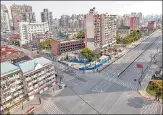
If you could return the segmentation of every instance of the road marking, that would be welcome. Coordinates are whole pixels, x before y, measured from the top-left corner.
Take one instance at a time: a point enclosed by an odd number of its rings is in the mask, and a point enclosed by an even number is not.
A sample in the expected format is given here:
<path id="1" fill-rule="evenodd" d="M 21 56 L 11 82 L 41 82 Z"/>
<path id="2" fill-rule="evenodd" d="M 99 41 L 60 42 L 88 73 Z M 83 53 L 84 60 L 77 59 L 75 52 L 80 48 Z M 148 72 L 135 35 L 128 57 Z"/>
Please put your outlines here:
<path id="1" fill-rule="evenodd" d="M 43 107 L 46 111 L 48 114 L 65 114 L 52 102 L 49 98 L 43 105 Z"/>
<path id="2" fill-rule="evenodd" d="M 153 103 L 149 105 L 145 105 L 141 108 L 140 113 L 141 114 L 156 114 L 158 105 L 158 102 L 153 102 Z"/>

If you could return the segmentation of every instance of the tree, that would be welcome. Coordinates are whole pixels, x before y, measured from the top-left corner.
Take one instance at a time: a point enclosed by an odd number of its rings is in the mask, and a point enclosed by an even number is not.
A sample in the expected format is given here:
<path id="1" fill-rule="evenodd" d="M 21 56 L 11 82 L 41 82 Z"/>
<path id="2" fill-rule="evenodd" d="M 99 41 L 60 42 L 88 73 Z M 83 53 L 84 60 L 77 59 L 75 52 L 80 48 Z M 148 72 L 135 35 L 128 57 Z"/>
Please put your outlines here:
<path id="1" fill-rule="evenodd" d="M 96 60 L 96 56 L 93 51 L 87 48 L 83 48 L 81 52 L 82 55 L 86 57 L 89 61 L 95 61 Z"/>

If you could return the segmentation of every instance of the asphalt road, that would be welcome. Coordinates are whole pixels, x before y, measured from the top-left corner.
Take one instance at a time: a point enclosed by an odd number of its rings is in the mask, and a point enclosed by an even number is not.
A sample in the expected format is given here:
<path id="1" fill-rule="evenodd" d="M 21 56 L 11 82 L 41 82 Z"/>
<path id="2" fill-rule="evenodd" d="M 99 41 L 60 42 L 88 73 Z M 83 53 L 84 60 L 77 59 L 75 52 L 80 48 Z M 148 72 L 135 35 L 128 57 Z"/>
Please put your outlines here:
<path id="1" fill-rule="evenodd" d="M 144 68 L 144 69 L 148 66 L 151 59 L 150 56 L 152 54 L 154 55 L 157 51 L 157 47 L 162 47 L 162 38 L 161 32 L 156 32 L 149 38 L 143 42 L 138 46 L 126 54 L 126 55 L 119 59 L 100 73 L 92 73 L 94 74 L 88 73 L 84 74 L 76 73 L 70 73 L 74 75 L 72 75 L 64 74 L 64 81 L 69 86 L 63 90 L 59 95 L 53 98 L 49 97 L 46 101 L 44 101 L 40 108 L 36 113 L 55 114 L 59 113 L 62 114 L 98 114 L 98 112 L 102 114 L 159 114 L 161 109 L 161 104 L 155 101 L 149 101 L 138 94 L 137 90 L 139 87 L 138 82 L 133 79 L 138 79 L 141 75 L 141 70 L 135 67 L 137 63 L 142 63 Z M 80 76 L 85 80 L 85 82 L 80 80 L 73 77 L 75 75 Z M 82 99 L 73 92 L 74 91 L 82 97 Z M 150 46 L 153 41 L 155 43 Z M 147 47 L 148 49 L 144 51 Z M 82 100 L 84 98 L 85 102 Z"/>

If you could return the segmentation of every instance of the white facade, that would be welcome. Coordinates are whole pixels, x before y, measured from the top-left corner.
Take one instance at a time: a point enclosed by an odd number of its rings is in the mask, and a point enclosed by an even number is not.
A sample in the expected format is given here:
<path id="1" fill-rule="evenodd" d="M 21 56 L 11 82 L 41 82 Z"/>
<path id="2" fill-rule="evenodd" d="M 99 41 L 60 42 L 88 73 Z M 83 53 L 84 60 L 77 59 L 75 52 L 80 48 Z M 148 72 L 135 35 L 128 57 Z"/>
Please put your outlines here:
<path id="1" fill-rule="evenodd" d="M 30 42 L 31 40 L 32 42 L 32 34 L 36 34 L 34 33 L 39 34 L 45 34 L 45 32 L 49 31 L 48 23 L 47 22 L 35 23 L 21 22 L 19 23 L 20 37 L 20 44 L 22 45 Z"/>
<path id="2" fill-rule="evenodd" d="M 10 31 L 10 23 L 9 14 L 6 6 L 2 4 L 1 5 L 1 30 L 2 32 L 9 31 Z"/>

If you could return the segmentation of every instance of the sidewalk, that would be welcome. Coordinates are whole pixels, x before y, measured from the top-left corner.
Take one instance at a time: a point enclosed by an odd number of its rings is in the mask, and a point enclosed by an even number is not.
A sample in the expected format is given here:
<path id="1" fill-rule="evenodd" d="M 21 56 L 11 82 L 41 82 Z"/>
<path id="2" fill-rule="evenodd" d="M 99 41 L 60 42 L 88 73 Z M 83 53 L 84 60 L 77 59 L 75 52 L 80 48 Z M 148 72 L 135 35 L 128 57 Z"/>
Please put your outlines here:
<path id="1" fill-rule="evenodd" d="M 146 87 L 147 89 L 148 84 L 151 80 L 152 76 L 155 72 L 157 67 L 157 65 L 152 64 L 145 76 L 145 77 L 142 82 L 141 85 L 141 86 L 138 91 L 139 94 L 145 98 L 149 100 L 154 100 L 155 98 L 156 97 L 152 96 L 146 92 Z M 162 103 L 162 101 L 160 98 L 160 103 Z"/>
<path id="2" fill-rule="evenodd" d="M 34 107 L 36 111 L 41 105 L 39 103 L 39 99 L 36 95 L 35 98 L 29 101 L 24 101 L 22 105 L 22 103 L 19 105 L 10 110 L 10 114 L 28 114 L 26 113 L 30 108 Z M 48 98 L 46 94 L 49 94 L 51 99 L 51 97 L 54 97 L 60 93 L 64 88 L 64 84 L 62 84 L 62 89 L 59 89 L 55 90 L 55 94 L 52 90 L 52 87 L 47 90 L 48 91 L 43 92 L 42 96 L 41 97 L 42 99 L 47 98 Z"/>

